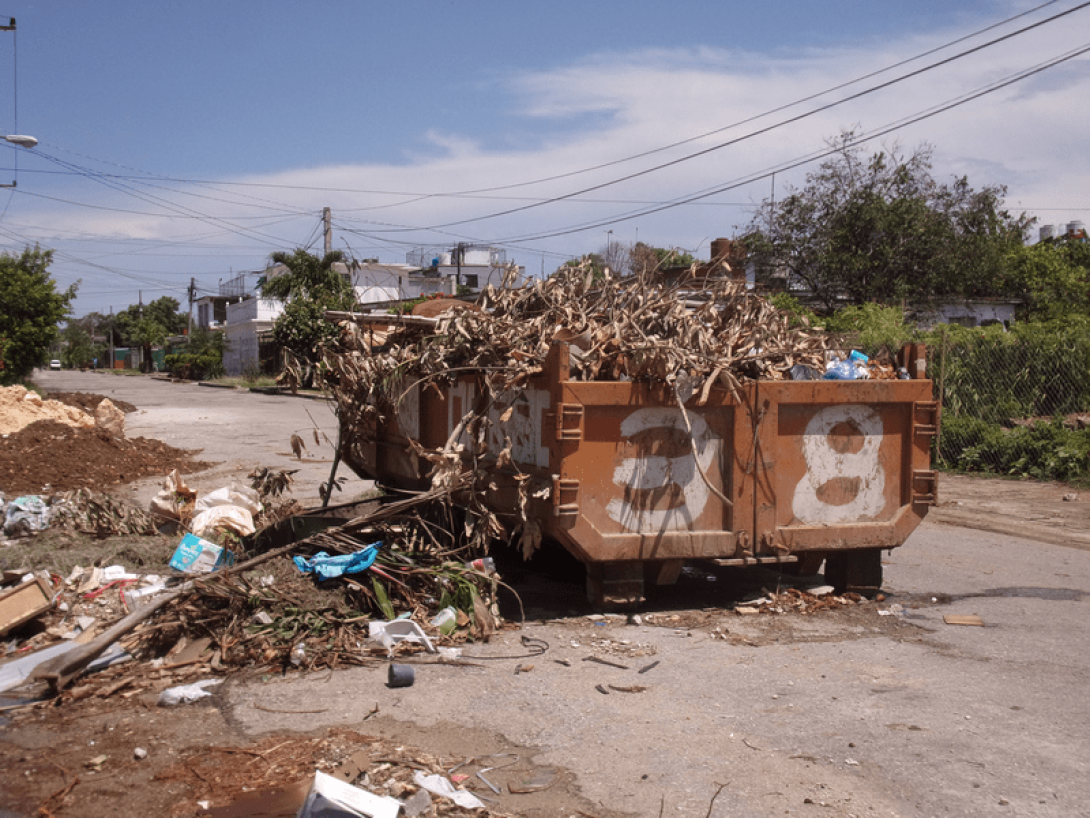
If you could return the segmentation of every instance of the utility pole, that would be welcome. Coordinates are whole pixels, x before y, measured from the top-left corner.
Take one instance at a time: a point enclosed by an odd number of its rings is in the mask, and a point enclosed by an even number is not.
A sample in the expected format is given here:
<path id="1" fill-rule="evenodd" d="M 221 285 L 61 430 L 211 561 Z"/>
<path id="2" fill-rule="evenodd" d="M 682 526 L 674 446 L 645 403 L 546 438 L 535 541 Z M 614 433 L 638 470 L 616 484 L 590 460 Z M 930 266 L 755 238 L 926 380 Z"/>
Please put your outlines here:
<path id="1" fill-rule="evenodd" d="M 188 294 L 189 298 L 189 310 L 188 323 L 187 338 L 191 339 L 193 328 L 193 306 L 195 295 L 196 286 L 195 283 L 195 277 L 191 277 L 191 281 Z"/>
<path id="2" fill-rule="evenodd" d="M 465 245 L 463 242 L 459 242 L 455 249 L 456 273 L 456 285 L 454 294 L 456 297 L 461 286 L 461 270 L 464 253 Z"/>
<path id="3" fill-rule="evenodd" d="M 110 311 L 110 326 L 109 330 L 110 334 L 110 344 L 109 367 L 112 371 L 115 367 L 114 358 L 115 360 L 114 345 L 114 319 L 113 308 L 111 304 Z"/>
<path id="4" fill-rule="evenodd" d="M 328 206 L 323 209 L 324 237 L 324 253 L 327 255 L 332 252 L 332 238 L 331 215 L 331 210 Z"/>

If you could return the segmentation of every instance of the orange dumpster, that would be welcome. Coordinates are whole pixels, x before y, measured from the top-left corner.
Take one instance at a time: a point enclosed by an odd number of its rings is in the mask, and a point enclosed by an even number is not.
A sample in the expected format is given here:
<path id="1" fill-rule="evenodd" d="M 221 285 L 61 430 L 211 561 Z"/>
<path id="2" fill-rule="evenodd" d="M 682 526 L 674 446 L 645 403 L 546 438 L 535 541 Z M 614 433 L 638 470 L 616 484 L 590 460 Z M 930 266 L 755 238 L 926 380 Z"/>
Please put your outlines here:
<path id="1" fill-rule="evenodd" d="M 487 464 L 487 480 L 478 480 L 477 497 L 501 519 L 524 521 L 544 538 L 557 541 L 587 566 L 588 597 L 602 606 L 630 606 L 643 600 L 645 582 L 672 583 L 687 561 L 712 561 L 721 565 L 779 564 L 811 574 L 825 561 L 826 578 L 839 589 L 874 594 L 882 582 L 881 550 L 901 546 L 936 501 L 937 479 L 930 467 L 931 445 L 940 421 L 922 345 L 906 345 L 897 357 L 910 379 L 838 381 L 745 381 L 733 391 L 718 385 L 702 394 L 682 395 L 664 384 L 570 379 L 570 345 L 554 341 L 542 372 L 499 399 L 490 398 L 479 373 L 462 375 L 447 385 L 407 385 L 395 412 L 386 412 L 366 440 L 342 424 L 342 457 L 356 473 L 397 488 L 426 489 L 430 463 L 411 454 L 410 441 L 434 451 L 457 439 L 463 460 Z M 478 431 L 458 429 L 470 411 L 490 419 Z"/>

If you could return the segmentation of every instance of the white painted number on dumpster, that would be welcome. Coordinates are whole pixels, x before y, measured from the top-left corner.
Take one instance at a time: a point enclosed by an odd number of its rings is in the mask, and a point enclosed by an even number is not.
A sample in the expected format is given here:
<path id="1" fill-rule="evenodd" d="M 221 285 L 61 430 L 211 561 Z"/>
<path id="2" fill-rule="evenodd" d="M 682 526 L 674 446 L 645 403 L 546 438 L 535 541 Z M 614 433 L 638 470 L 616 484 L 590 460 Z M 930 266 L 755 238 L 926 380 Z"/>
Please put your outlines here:
<path id="1" fill-rule="evenodd" d="M 797 486 L 793 500 L 793 513 L 801 522 L 813 524 L 830 524 L 875 517 L 885 507 L 884 476 L 878 457 L 883 435 L 882 420 L 873 409 L 860 405 L 830 406 L 816 413 L 807 425 L 803 437 L 802 450 L 807 466 L 807 473 Z"/>
<path id="2" fill-rule="evenodd" d="M 696 468 L 696 459 L 691 450 L 682 456 L 670 457 L 655 455 L 626 459 L 615 469 L 613 482 L 624 488 L 624 497 L 611 500 L 606 509 L 609 517 L 631 531 L 646 532 L 688 529 L 704 510 L 710 492 Z M 621 438 L 632 438 L 641 433 L 655 429 L 664 429 L 669 434 L 689 436 L 679 409 L 665 408 L 644 408 L 632 413 L 621 424 Z M 719 444 L 701 416 L 689 412 L 692 434 L 701 465 L 706 472 L 716 456 Z M 655 490 L 680 491 L 685 504 L 665 509 L 647 508 L 650 499 L 647 493 Z M 637 497 L 633 492 L 646 492 Z"/>

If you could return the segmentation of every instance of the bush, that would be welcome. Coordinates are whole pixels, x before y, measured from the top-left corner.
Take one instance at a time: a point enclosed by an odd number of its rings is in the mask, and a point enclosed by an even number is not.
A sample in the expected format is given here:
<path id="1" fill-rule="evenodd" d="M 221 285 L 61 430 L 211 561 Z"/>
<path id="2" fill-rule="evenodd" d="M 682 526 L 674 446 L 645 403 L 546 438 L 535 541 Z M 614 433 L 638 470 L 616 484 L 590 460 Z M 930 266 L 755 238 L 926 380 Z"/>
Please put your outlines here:
<path id="1" fill-rule="evenodd" d="M 201 355 L 185 353 L 167 355 L 165 360 L 167 370 L 172 377 L 190 380 L 208 380 L 222 377 L 225 373 L 221 357 L 214 354 L 205 354 Z"/>
<path id="2" fill-rule="evenodd" d="M 895 354 L 903 345 L 916 339 L 917 331 L 905 322 L 903 311 L 899 308 L 882 306 L 876 303 L 843 308 L 822 321 L 827 333 L 843 336 L 847 345 L 873 356 L 885 348 Z"/>
<path id="3" fill-rule="evenodd" d="M 954 326 L 939 326 L 924 339 L 932 349 L 931 362 L 932 377 L 940 388 L 945 417 L 967 416 L 1002 425 L 1011 425 L 1014 420 L 1062 415 L 1090 410 L 1090 321 L 1070 321 L 1015 325 L 1009 332 L 997 325 L 977 330 Z"/>
<path id="4" fill-rule="evenodd" d="M 975 472 L 990 472 L 1037 479 L 1082 483 L 1090 483 L 1090 430 L 1074 430 L 1066 428 L 1059 417 L 1009 429 L 977 418 L 965 417 L 952 417 L 944 419 L 940 447 L 940 457 L 948 467 L 958 471 Z"/>

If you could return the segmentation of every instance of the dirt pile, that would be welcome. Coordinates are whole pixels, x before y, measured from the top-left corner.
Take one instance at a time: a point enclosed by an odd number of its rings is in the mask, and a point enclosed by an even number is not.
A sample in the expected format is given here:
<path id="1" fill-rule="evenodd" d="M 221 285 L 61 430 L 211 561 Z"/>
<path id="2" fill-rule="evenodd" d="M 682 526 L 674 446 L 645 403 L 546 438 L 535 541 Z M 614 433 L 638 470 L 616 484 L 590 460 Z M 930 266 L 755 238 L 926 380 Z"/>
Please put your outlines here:
<path id="1" fill-rule="evenodd" d="M 209 468 L 212 464 L 194 460 L 191 452 L 175 448 L 159 441 L 142 438 L 117 438 L 95 427 L 76 427 L 53 420 L 39 420 L 19 431 L 0 437 L 0 491 L 7 495 L 40 493 L 46 485 L 56 492 L 85 488 L 102 489 L 146 477 L 167 474 L 175 467 L 184 474 Z"/>
<path id="2" fill-rule="evenodd" d="M 105 397 L 88 393 L 53 393 L 44 401 L 22 387 L 0 388 L 0 480 L 0 492 L 6 495 L 41 493 L 47 486 L 55 493 L 84 488 L 102 489 L 150 476 L 165 475 L 174 469 L 186 474 L 209 468 L 212 464 L 193 459 L 194 452 L 175 448 L 154 439 L 113 437 L 105 430 L 96 428 L 92 414 Z M 136 407 L 122 400 L 114 404 L 124 412 L 136 412 Z"/>
<path id="3" fill-rule="evenodd" d="M 24 386 L 17 385 L 9 387 L 0 388 L 0 434 L 6 435 L 20 430 L 37 421 L 48 420 L 75 427 L 94 427 L 94 418 L 77 406 L 71 406 L 56 400 L 43 400 L 37 393 L 29 391 Z"/>
<path id="4" fill-rule="evenodd" d="M 102 489 L 150 476 L 165 475 L 175 468 L 186 474 L 209 468 L 212 464 L 192 459 L 194 452 L 178 449 L 156 440 L 118 438 L 95 426 L 94 412 L 105 396 L 79 392 L 50 393 L 47 400 L 39 400 L 37 394 L 18 386 L 0 389 L 0 480 L 0 492 L 7 496 L 40 493 L 47 487 L 55 493 L 84 488 Z M 114 403 L 123 412 L 134 412 L 138 408 L 122 400 Z"/>
<path id="5" fill-rule="evenodd" d="M 68 406 L 80 408 L 91 416 L 101 401 L 107 399 L 103 395 L 81 392 L 48 392 L 45 397 L 49 400 L 59 402 Z M 126 413 L 132 413 L 137 411 L 137 407 L 131 403 L 113 398 L 111 398 L 112 403 L 120 410 Z"/>

